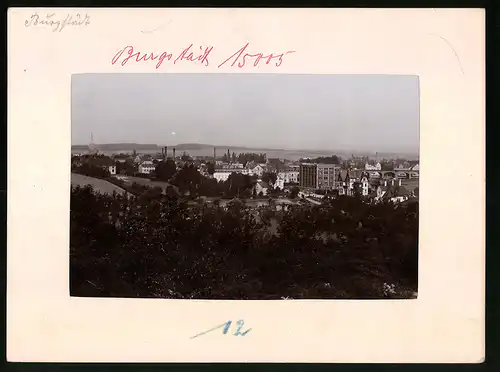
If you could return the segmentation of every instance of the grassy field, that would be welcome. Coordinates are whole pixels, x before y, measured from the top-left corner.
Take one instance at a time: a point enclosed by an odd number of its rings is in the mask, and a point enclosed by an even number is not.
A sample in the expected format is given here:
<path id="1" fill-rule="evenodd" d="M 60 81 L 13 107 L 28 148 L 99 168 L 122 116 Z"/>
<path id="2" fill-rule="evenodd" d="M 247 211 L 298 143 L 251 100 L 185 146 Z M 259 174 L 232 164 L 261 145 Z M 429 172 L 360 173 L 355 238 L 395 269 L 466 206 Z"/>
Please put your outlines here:
<path id="1" fill-rule="evenodd" d="M 121 188 L 106 181 L 99 179 L 82 175 L 75 173 L 71 173 L 71 186 L 81 186 L 90 185 L 98 192 L 102 193 L 111 194 L 115 191 L 118 193 L 122 194 L 126 191 Z"/>
<path id="2" fill-rule="evenodd" d="M 161 181 L 153 181 L 149 179 L 145 178 L 129 176 L 125 176 L 127 177 L 123 180 L 127 183 L 131 184 L 135 182 L 141 185 L 143 185 L 151 187 L 160 187 L 164 189 L 170 185 L 169 183 Z"/>

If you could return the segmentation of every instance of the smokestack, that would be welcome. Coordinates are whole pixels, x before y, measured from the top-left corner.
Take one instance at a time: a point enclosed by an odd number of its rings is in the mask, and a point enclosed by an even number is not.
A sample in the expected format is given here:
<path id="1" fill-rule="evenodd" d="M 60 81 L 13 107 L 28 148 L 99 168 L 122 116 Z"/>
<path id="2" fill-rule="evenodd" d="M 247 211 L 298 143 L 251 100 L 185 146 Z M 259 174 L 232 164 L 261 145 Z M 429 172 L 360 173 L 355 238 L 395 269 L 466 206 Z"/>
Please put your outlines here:
<path id="1" fill-rule="evenodd" d="M 175 151 L 176 151 L 174 147 L 173 150 L 173 158 L 175 162 Z"/>
<path id="2" fill-rule="evenodd" d="M 216 150 L 215 146 L 213 150 L 214 152 L 213 151 L 214 164 L 216 160 Z"/>
<path id="3" fill-rule="evenodd" d="M 168 148 L 166 145 L 164 148 L 164 160 L 168 159 Z"/>

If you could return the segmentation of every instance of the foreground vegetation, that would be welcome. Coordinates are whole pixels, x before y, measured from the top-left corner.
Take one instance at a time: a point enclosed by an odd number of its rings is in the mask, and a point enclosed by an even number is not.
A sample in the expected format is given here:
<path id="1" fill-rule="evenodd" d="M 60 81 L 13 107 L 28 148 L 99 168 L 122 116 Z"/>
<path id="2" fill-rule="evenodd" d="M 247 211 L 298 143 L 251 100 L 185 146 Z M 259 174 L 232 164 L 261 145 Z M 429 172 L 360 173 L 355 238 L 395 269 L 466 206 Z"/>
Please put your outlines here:
<path id="1" fill-rule="evenodd" d="M 72 296 L 151 297 L 186 299 L 195 298 L 227 299 L 382 298 L 409 298 L 417 289 L 418 255 L 418 202 L 403 205 L 381 204 L 369 205 L 354 197 L 343 197 L 325 202 L 322 206 L 303 205 L 291 206 L 285 211 L 278 211 L 271 206 L 252 209 L 237 200 L 232 201 L 226 209 L 216 203 L 189 205 L 182 197 L 162 195 L 157 189 L 146 190 L 138 196 L 104 195 L 97 193 L 90 187 L 74 187 L 71 194 L 70 286 Z"/>

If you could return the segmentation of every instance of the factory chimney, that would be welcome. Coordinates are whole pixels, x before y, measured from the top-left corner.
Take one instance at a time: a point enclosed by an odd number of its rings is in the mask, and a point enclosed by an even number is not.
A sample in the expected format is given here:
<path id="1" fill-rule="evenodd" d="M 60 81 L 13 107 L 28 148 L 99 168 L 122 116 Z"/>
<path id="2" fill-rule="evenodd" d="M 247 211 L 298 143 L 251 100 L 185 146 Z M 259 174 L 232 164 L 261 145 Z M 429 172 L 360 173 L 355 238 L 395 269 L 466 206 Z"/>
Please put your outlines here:
<path id="1" fill-rule="evenodd" d="M 213 156 L 214 164 L 216 161 L 216 149 L 214 146 L 214 151 Z"/>
<path id="2" fill-rule="evenodd" d="M 174 147 L 173 150 L 173 158 L 175 162 L 175 151 L 176 151 Z"/>
<path id="3" fill-rule="evenodd" d="M 166 145 L 164 148 L 164 160 L 167 160 L 168 158 L 168 148 Z"/>

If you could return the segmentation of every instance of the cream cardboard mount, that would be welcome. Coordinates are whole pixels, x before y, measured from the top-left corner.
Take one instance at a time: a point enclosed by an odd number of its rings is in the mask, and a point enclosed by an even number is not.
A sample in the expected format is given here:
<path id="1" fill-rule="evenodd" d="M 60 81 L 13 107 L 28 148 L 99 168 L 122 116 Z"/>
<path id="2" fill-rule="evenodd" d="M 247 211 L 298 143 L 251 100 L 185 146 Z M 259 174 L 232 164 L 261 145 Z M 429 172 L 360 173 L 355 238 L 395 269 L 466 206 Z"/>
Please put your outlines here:
<path id="1" fill-rule="evenodd" d="M 484 359 L 484 54 L 484 11 L 480 9 L 401 9 L 145 9 L 9 8 L 8 17 L 8 222 L 7 356 L 9 361 L 144 362 L 455 362 L 476 363 Z M 68 282 L 71 111 L 71 75 L 84 73 L 135 73 L 403 74 L 420 76 L 420 263 L 418 299 L 401 301 L 218 301 L 79 298 L 69 297 Z M 217 330 L 192 338 L 198 334 L 218 326 Z"/>

